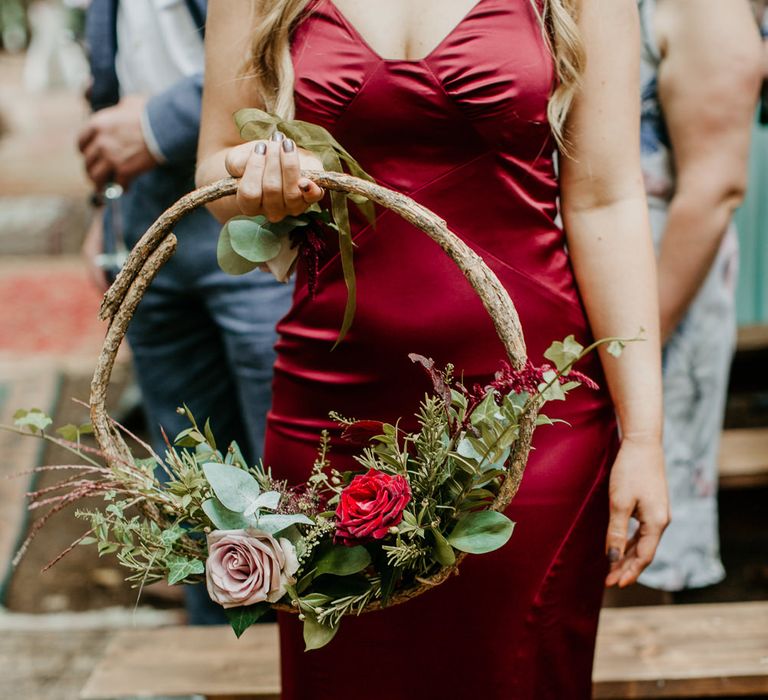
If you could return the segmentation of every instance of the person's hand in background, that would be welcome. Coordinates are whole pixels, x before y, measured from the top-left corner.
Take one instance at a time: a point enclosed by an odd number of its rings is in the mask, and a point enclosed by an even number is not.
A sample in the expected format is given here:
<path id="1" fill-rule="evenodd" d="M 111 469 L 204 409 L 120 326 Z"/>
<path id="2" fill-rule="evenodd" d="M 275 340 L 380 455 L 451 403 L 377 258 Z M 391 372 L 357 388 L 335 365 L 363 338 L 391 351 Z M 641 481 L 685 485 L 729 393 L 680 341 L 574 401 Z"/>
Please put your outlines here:
<path id="1" fill-rule="evenodd" d="M 113 181 L 127 188 L 134 178 L 158 165 L 146 142 L 142 126 L 142 118 L 147 100 L 145 96 L 131 95 L 121 99 L 118 104 L 101 110 L 92 114 L 78 136 L 78 146 L 84 157 L 87 174 L 99 191 L 107 182 Z"/>
<path id="2" fill-rule="evenodd" d="M 98 208 L 93 211 L 93 217 L 87 233 L 81 248 L 81 254 L 84 260 L 90 279 L 101 293 L 105 292 L 109 285 L 104 269 L 98 264 L 99 256 L 103 254 L 103 249 L 104 245 L 103 238 L 103 211 Z"/>

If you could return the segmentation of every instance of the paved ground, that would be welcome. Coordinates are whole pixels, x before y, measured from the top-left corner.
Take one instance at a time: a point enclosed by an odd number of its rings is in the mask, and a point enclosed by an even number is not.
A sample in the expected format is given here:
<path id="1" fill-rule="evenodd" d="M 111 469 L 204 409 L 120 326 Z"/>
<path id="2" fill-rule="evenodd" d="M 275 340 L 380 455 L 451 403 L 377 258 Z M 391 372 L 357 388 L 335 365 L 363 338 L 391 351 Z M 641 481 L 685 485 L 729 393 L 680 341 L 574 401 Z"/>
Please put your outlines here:
<path id="1" fill-rule="evenodd" d="M 96 316 L 100 296 L 89 283 L 78 254 L 89 215 L 87 200 L 89 191 L 74 144 L 76 134 L 86 112 L 80 96 L 63 92 L 30 96 L 21 86 L 22 59 L 0 54 L 0 118 L 6 130 L 0 138 L 0 424 L 10 424 L 16 408 L 38 407 L 55 415 L 57 425 L 86 420 L 86 410 L 71 402 L 70 397 L 87 399 L 89 381 L 105 330 Z M 137 592 L 126 585 L 114 560 L 98 559 L 89 548 L 78 548 L 69 559 L 41 577 L 40 568 L 74 539 L 84 528 L 71 514 L 59 514 L 14 572 L 8 565 L 27 522 L 24 495 L 32 483 L 31 476 L 7 477 L 45 463 L 66 463 L 62 455 L 35 440 L 0 431 L 0 587 L 0 628 L 0 697 L 18 700 L 74 700 L 115 629 L 135 625 L 177 624 L 184 619 L 178 596 L 158 587 L 146 591 L 138 614 L 132 614 Z M 116 367 L 115 400 L 130 380 L 126 353 Z M 36 479 L 37 487 L 50 485 L 50 475 Z"/>

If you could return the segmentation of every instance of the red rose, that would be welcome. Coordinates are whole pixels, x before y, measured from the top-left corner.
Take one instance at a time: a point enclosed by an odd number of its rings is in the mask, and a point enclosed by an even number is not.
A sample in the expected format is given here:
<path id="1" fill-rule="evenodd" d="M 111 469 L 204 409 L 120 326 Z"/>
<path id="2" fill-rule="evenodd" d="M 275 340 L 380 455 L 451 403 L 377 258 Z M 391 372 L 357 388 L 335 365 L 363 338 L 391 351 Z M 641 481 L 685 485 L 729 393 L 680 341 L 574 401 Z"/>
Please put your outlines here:
<path id="1" fill-rule="evenodd" d="M 355 476 L 347 487 L 342 491 L 336 512 L 337 522 L 335 540 L 344 544 L 351 546 L 367 540 L 384 538 L 388 533 L 389 528 L 400 523 L 403 511 L 411 498 L 409 484 L 403 476 L 394 476 L 372 469 L 365 474 Z"/>

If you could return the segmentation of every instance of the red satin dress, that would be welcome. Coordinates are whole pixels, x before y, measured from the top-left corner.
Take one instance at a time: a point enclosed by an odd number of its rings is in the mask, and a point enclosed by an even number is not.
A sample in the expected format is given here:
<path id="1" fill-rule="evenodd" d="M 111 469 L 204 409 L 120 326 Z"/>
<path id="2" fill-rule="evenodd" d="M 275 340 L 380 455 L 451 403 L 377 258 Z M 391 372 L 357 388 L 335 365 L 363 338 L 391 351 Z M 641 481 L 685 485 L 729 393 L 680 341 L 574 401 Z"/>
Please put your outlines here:
<path id="1" fill-rule="evenodd" d="M 292 41 L 296 78 L 297 118 L 324 125 L 378 182 L 404 193 L 439 214 L 494 270 L 518 307 L 531 359 L 538 364 L 550 342 L 572 333 L 584 344 L 592 339 L 556 218 L 558 189 L 546 112 L 554 69 L 529 0 L 480 0 L 439 45 L 422 60 L 388 60 L 378 56 L 330 0 L 319 0 L 297 27 Z M 280 620 L 283 699 L 292 700 L 576 700 L 589 698 L 594 642 L 605 573 L 604 539 L 607 523 L 607 476 L 617 445 L 614 411 L 607 392 L 579 388 L 566 401 L 548 405 L 546 413 L 570 423 L 539 427 L 521 489 L 507 513 L 517 524 L 510 543 L 495 553 L 466 558 L 459 575 L 413 601 L 380 612 L 345 618 L 336 639 L 320 651 L 304 652 L 300 622 L 289 614 Z M 431 382 L 406 356 L 414 351 L 463 371 L 467 385 L 488 380 L 504 358 L 504 351 L 478 298 L 452 262 L 434 242 L 390 212 L 380 210 L 375 228 L 353 215 L 358 310 L 349 336 L 331 352 L 342 320 L 346 292 L 337 251 L 329 249 L 321 265 L 316 296 L 309 295 L 306 277 L 300 274 L 292 309 L 279 325 L 273 406 L 269 415 L 265 460 L 277 475 L 299 484 L 308 477 L 323 428 L 334 434 L 332 460 L 341 469 L 356 468 L 351 447 L 340 440 L 328 410 L 353 418 L 389 420 L 413 416 Z M 598 359 L 594 355 L 580 368 L 605 387 Z"/>

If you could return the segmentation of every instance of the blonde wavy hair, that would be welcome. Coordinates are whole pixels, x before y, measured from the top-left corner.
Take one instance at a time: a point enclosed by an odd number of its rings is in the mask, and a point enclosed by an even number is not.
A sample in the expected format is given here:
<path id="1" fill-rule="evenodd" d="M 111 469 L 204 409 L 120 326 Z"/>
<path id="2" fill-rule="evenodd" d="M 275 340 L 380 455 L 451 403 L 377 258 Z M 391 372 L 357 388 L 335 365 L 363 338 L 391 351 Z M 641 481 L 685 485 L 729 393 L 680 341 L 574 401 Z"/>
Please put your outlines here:
<path id="1" fill-rule="evenodd" d="M 247 66 L 249 75 L 257 81 L 256 87 L 264 101 L 265 109 L 286 119 L 294 117 L 294 72 L 290 52 L 291 31 L 313 0 L 259 0 L 258 19 L 255 23 L 250 55 Z M 578 88 L 586 59 L 576 21 L 577 0 L 529 0 L 540 22 L 545 39 L 554 59 L 557 81 L 548 104 L 548 118 L 554 135 L 560 147 L 565 148 L 567 141 L 565 130 L 566 120 Z"/>

